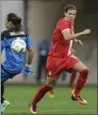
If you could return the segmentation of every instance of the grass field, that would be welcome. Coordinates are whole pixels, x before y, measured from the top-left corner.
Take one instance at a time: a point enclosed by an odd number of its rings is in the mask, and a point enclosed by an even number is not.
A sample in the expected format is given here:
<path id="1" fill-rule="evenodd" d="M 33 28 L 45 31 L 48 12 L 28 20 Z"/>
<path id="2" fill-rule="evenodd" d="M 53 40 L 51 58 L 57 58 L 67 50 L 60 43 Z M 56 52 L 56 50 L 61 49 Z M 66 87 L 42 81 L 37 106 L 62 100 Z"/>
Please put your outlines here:
<path id="1" fill-rule="evenodd" d="M 58 115 L 65 114 L 65 115 L 72 114 L 76 115 L 82 114 L 86 115 L 87 114 L 97 115 L 97 87 L 95 86 L 85 87 L 82 93 L 81 94 L 84 98 L 88 100 L 89 104 L 85 106 L 83 106 L 76 102 L 72 101 L 70 97 L 71 97 L 67 87 L 60 86 L 56 86 L 58 87 L 55 87 L 55 98 L 52 99 L 47 96 L 49 95 L 46 94 L 44 99 L 42 99 L 38 105 L 38 114 L 46 115 L 47 114 L 60 114 Z M 32 114 L 29 111 L 28 104 L 32 97 L 40 86 L 41 85 L 6 85 L 5 90 L 6 90 L 5 94 L 5 98 L 10 101 L 11 105 L 7 108 L 3 115 L 9 114 L 10 115 L 19 114 L 28 115 Z"/>

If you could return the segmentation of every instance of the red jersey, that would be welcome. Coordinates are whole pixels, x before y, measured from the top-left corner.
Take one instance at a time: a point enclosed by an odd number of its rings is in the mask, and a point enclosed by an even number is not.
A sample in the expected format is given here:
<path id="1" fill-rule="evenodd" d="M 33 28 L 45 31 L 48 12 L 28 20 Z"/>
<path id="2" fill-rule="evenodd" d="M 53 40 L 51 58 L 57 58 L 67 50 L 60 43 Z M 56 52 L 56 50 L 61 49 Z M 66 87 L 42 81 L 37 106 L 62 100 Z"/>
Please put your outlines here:
<path id="1" fill-rule="evenodd" d="M 71 54 L 71 49 L 73 40 L 65 40 L 62 33 L 63 30 L 69 29 L 71 34 L 75 31 L 74 30 L 73 24 L 69 23 L 65 17 L 61 19 L 60 19 L 57 24 L 56 28 L 53 35 L 53 43 L 48 55 L 49 55 L 57 57 L 63 57 L 67 56 Z"/>

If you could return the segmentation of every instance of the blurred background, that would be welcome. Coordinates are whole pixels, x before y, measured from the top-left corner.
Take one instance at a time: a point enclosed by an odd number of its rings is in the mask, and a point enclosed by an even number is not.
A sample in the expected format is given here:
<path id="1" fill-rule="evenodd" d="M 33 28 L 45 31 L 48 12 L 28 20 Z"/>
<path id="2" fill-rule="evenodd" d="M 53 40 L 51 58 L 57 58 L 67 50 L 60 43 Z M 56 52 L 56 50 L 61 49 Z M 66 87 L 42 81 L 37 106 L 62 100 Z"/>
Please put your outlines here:
<path id="1" fill-rule="evenodd" d="M 44 82 L 45 80 L 45 65 L 47 57 L 47 53 L 48 53 L 50 46 L 51 48 L 52 35 L 57 22 L 62 16 L 63 18 L 63 9 L 66 4 L 72 4 L 76 6 L 78 10 L 77 15 L 77 17 L 75 23 L 75 32 L 78 32 L 83 30 L 87 28 L 90 28 L 92 32 L 91 35 L 85 36 L 81 39 L 85 45 L 82 47 L 76 44 L 75 43 L 73 47 L 74 47 L 76 52 L 76 56 L 80 58 L 90 69 L 89 77 L 88 78 L 87 85 L 92 85 L 97 86 L 97 49 L 98 29 L 98 0 L 3 0 L 1 1 L 2 5 L 2 31 L 5 30 L 4 24 L 4 20 L 7 13 L 13 12 L 20 16 L 23 20 L 23 24 L 25 31 L 29 33 L 32 37 L 33 47 L 34 53 L 34 57 L 32 66 L 33 72 L 32 76 L 25 78 L 22 73 L 14 78 L 14 79 L 8 81 L 7 84 L 32 84 L 30 85 L 36 84 L 40 84 Z M 58 81 L 59 86 L 63 84 L 68 84 L 69 74 L 65 72 L 60 76 L 62 76 Z M 43 51 L 40 50 L 43 45 Z M 4 59 L 4 54 L 3 52 L 2 58 Z"/>

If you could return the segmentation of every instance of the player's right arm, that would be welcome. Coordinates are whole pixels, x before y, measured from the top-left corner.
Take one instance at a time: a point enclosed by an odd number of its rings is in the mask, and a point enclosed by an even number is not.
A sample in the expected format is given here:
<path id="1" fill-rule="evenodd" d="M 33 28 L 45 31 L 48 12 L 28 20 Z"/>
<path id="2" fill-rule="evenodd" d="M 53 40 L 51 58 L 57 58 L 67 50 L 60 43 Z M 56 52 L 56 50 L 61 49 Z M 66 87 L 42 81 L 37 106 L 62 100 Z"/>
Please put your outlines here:
<path id="1" fill-rule="evenodd" d="M 77 33 L 75 33 L 71 34 L 70 32 L 69 23 L 68 22 L 63 20 L 63 22 L 62 20 L 59 24 L 59 28 L 61 32 L 62 33 L 65 40 L 73 40 L 79 37 L 80 36 L 88 34 L 90 34 L 91 30 L 89 29 L 85 29 L 84 31 Z"/>
<path id="2" fill-rule="evenodd" d="M 30 36 L 28 35 L 26 43 L 27 43 L 28 58 L 27 63 L 29 65 L 33 64 L 32 63 L 33 57 L 33 55 L 32 42 L 32 40 Z"/>
<path id="3" fill-rule="evenodd" d="M 73 40 L 79 37 L 80 36 L 88 34 L 90 34 L 91 30 L 90 29 L 86 29 L 83 31 L 78 33 L 70 34 L 70 30 L 68 29 L 66 29 L 62 31 L 62 33 L 64 37 L 65 40 Z"/>
<path id="4" fill-rule="evenodd" d="M 24 76 L 28 76 L 32 74 L 33 73 L 32 66 L 33 55 L 32 42 L 31 38 L 28 34 L 27 37 L 26 41 L 27 49 L 28 52 L 26 53 L 28 53 L 27 58 L 26 65 L 24 69 L 24 73 L 23 71 L 24 75 Z"/>

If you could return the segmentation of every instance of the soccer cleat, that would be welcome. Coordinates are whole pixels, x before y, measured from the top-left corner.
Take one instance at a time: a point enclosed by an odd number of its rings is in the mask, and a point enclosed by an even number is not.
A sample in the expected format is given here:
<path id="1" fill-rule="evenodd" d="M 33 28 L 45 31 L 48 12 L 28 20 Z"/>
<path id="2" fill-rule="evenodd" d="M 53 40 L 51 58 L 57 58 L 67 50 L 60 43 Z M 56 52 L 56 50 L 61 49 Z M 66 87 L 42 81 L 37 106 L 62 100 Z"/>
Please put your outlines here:
<path id="1" fill-rule="evenodd" d="M 36 105 L 31 102 L 29 105 L 30 112 L 33 114 L 37 114 L 36 109 Z"/>
<path id="2" fill-rule="evenodd" d="M 54 98 L 56 96 L 50 91 L 48 91 L 48 95 L 50 98 Z"/>
<path id="3" fill-rule="evenodd" d="M 6 108 L 10 105 L 10 102 L 6 100 L 4 100 L 4 101 L 1 105 L 1 112 L 4 112 Z"/>
<path id="4" fill-rule="evenodd" d="M 73 89 L 71 84 L 69 84 L 68 87 L 71 94 L 75 93 L 74 92 L 74 89 Z"/>
<path id="5" fill-rule="evenodd" d="M 87 105 L 89 103 L 87 101 L 79 96 L 75 96 L 75 94 L 73 94 L 71 98 L 73 101 L 77 101 L 82 105 Z"/>

